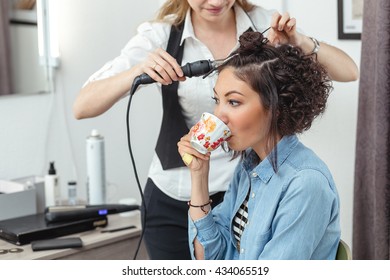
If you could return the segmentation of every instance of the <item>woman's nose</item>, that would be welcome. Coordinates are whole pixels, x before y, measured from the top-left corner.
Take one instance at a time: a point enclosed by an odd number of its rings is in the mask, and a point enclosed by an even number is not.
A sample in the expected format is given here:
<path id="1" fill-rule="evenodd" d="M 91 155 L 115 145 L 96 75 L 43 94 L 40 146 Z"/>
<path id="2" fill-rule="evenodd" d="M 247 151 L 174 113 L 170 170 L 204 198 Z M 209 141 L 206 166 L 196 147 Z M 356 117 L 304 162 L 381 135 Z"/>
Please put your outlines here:
<path id="1" fill-rule="evenodd" d="M 223 111 L 220 106 L 216 106 L 214 110 L 214 115 L 224 122 L 226 124 L 228 123 L 228 119 L 226 115 L 226 114 L 223 113 Z"/>
<path id="2" fill-rule="evenodd" d="M 225 0 L 210 0 L 208 1 L 210 5 L 217 6 L 221 6 L 222 4 Z"/>

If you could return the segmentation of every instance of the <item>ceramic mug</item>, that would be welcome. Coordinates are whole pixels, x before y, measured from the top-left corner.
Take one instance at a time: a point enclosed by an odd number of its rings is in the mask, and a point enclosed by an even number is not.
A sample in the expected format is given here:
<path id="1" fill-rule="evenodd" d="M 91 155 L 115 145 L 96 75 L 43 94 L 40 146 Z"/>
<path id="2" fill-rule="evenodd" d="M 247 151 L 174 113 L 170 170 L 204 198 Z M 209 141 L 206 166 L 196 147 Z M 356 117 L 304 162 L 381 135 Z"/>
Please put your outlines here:
<path id="1" fill-rule="evenodd" d="M 221 120 L 213 114 L 205 112 L 202 115 L 199 121 L 191 128 L 190 132 L 191 138 L 190 142 L 193 147 L 198 151 L 203 154 L 214 151 L 216 149 L 225 141 L 231 136 L 231 132 L 227 125 Z"/>

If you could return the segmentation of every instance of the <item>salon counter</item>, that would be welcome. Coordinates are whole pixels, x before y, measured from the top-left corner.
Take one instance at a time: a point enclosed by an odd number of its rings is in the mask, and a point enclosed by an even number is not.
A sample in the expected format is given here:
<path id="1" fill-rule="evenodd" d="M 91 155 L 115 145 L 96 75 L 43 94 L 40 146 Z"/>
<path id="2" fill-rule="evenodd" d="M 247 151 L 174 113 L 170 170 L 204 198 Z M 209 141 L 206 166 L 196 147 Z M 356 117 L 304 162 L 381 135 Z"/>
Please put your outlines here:
<path id="1" fill-rule="evenodd" d="M 134 212 L 110 215 L 108 215 L 108 225 L 105 227 L 70 235 L 64 236 L 61 238 L 74 237 L 80 237 L 83 243 L 83 247 L 72 249 L 62 249 L 38 251 L 32 251 L 31 244 L 27 244 L 22 246 L 18 246 L 0 239 L 0 249 L 8 250 L 8 253 L 0 254 L 0 260 L 23 260 L 56 259 L 81 260 L 128 260 L 133 259 L 141 234 L 140 215 L 138 211 Z M 137 260 L 148 259 L 147 253 L 145 248 L 142 244 L 137 256 Z M 102 230 L 116 229 L 130 226 L 135 225 L 135 228 L 128 229 L 111 232 L 102 232 Z M 18 248 L 15 250 L 11 249 Z"/>

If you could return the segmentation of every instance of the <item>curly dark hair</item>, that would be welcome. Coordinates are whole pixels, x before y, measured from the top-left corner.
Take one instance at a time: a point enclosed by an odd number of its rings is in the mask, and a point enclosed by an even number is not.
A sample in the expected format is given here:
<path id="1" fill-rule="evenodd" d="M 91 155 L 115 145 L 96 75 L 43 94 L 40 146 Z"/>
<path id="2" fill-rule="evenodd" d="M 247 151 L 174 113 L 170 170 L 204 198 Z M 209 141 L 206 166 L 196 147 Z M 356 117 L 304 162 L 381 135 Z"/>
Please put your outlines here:
<path id="1" fill-rule="evenodd" d="M 305 55 L 301 49 L 290 45 L 280 45 L 276 47 L 269 44 L 267 39 L 261 33 L 249 31 L 242 34 L 239 40 L 240 46 L 223 65 L 218 68 L 219 72 L 228 67 L 233 67 L 236 77 L 244 81 L 255 91 L 259 94 L 263 105 L 271 114 L 271 119 L 268 146 L 270 152 L 276 145 L 277 134 L 281 136 L 302 133 L 310 128 L 314 119 L 325 111 L 327 99 L 332 89 L 332 83 L 324 67 L 319 63 L 314 55 Z"/>

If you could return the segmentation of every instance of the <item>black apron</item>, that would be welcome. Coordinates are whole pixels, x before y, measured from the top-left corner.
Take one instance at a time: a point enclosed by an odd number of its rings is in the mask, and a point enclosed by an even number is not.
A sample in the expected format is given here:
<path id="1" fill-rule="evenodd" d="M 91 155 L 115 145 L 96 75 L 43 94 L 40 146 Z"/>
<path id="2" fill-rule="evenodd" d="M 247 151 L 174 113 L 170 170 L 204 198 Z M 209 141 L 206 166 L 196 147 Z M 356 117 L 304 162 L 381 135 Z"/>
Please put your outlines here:
<path id="1" fill-rule="evenodd" d="M 163 170 L 185 166 L 178 152 L 177 144 L 182 136 L 188 133 L 189 129 L 186 124 L 178 98 L 178 81 L 166 86 L 162 85 L 162 97 L 163 113 L 162 122 L 159 135 L 155 149 L 161 163 Z M 168 43 L 167 49 L 166 51 L 176 59 L 179 65 L 181 65 L 184 47 L 184 42 L 180 47 L 180 45 L 184 24 L 184 22 L 177 26 L 172 26 Z"/>

